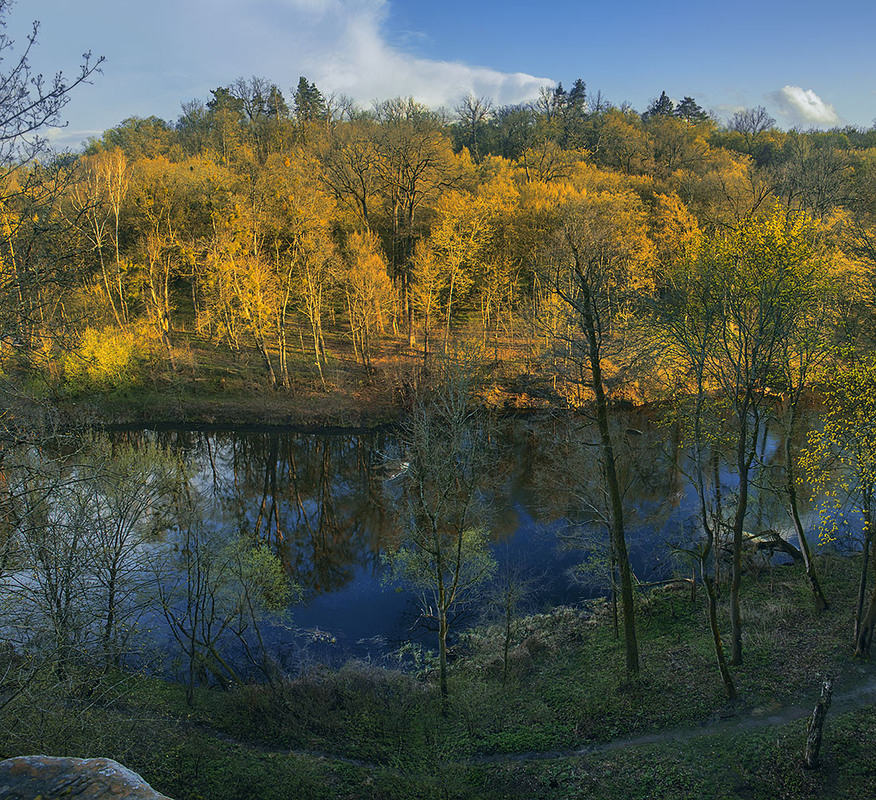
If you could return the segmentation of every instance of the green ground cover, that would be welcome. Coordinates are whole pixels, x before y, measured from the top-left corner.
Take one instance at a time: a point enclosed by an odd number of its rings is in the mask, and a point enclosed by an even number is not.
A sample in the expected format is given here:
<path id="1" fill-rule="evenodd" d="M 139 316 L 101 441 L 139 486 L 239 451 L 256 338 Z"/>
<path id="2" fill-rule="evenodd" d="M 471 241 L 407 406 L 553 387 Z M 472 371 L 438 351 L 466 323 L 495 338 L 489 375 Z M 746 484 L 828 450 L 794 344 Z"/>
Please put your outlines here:
<path id="1" fill-rule="evenodd" d="M 703 599 L 674 588 L 653 590 L 639 597 L 642 676 L 632 684 L 624 678 L 622 644 L 613 637 L 608 609 L 599 605 L 588 611 L 563 609 L 519 620 L 509 658 L 509 680 L 502 684 L 502 637 L 499 628 L 478 628 L 457 645 L 447 708 L 442 708 L 431 671 L 404 672 L 353 662 L 338 670 L 320 668 L 274 685 L 239 686 L 229 693 L 202 687 L 188 708 L 182 686 L 141 675 L 70 676 L 65 686 L 47 680 L 39 705 L 12 702 L 3 710 L 2 756 L 33 752 L 114 757 L 142 774 L 159 789 L 174 798 L 469 798 L 848 797 L 876 788 L 876 756 L 868 745 L 876 734 L 876 713 L 867 694 L 852 692 L 876 678 L 869 664 L 851 659 L 851 611 L 857 561 L 827 555 L 818 559 L 832 608 L 820 614 L 813 610 L 802 572 L 796 567 L 766 568 L 744 582 L 745 664 L 734 671 L 741 698 L 732 706 L 725 702 L 706 626 Z M 838 674 L 835 705 L 827 721 L 822 769 L 808 772 L 801 765 L 806 712 L 812 708 L 823 675 Z"/>

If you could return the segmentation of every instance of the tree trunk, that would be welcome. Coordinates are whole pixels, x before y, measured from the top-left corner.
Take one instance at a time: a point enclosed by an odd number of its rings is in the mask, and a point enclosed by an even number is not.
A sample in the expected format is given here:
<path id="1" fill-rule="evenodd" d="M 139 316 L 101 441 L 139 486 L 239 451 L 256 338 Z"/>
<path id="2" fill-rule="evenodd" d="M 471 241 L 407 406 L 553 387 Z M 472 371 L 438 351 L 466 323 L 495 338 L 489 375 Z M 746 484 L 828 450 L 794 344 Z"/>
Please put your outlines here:
<path id="1" fill-rule="evenodd" d="M 703 564 L 703 580 L 706 588 L 708 599 L 708 613 L 710 629 L 712 634 L 714 649 L 719 670 L 728 698 L 733 703 L 737 698 L 737 693 L 733 679 L 726 662 L 723 650 L 723 645 L 717 618 L 717 595 L 713 579 L 705 572 L 705 558 Z"/>
<path id="2" fill-rule="evenodd" d="M 866 615 L 861 616 L 863 609 L 862 596 L 859 596 L 860 609 L 856 621 L 855 657 L 868 658 L 874 631 L 876 627 L 876 585 L 875 583 L 871 593 L 868 609 Z M 865 573 L 862 577 L 862 584 L 860 588 L 863 592 L 865 577 Z M 876 571 L 876 563 L 873 570 Z M 867 562 L 873 560 L 868 558 Z"/>
<path id="3" fill-rule="evenodd" d="M 513 610 L 510 598 L 506 597 L 505 609 L 505 628 L 503 648 L 503 687 L 507 684 L 509 660 L 509 655 L 512 631 L 512 616 Z"/>
<path id="4" fill-rule="evenodd" d="M 597 422 L 600 434 L 603 470 L 610 502 L 611 539 L 620 574 L 621 590 L 621 602 L 624 627 L 626 670 L 628 677 L 635 677 L 639 671 L 639 661 L 635 621 L 635 612 L 631 572 L 624 530 L 622 496 L 615 466 L 615 459 L 609 424 L 607 401 L 602 378 L 599 343 L 589 287 L 582 280 L 582 320 L 588 343 L 592 389 L 596 397 Z"/>
<path id="5" fill-rule="evenodd" d="M 744 525 L 748 502 L 750 461 L 748 450 L 748 423 L 746 414 L 741 414 L 739 438 L 737 446 L 737 462 L 739 478 L 739 491 L 733 529 L 732 564 L 730 603 L 731 629 L 731 664 L 737 666 L 743 663 L 742 642 L 742 628 L 740 604 L 740 594 L 742 563 L 742 549 Z M 756 431 L 752 431 L 752 439 L 756 442 Z"/>
<path id="6" fill-rule="evenodd" d="M 110 572 L 107 590 L 107 616 L 104 628 L 104 659 L 106 668 L 119 665 L 119 655 L 116 651 L 114 644 L 113 637 L 115 626 L 116 590 L 116 571 L 113 567 Z"/>
<path id="7" fill-rule="evenodd" d="M 785 436 L 786 482 L 786 490 L 789 502 L 790 513 L 798 540 L 807 578 L 810 584 L 816 611 L 825 611 L 828 607 L 828 603 L 821 587 L 813 560 L 812 555 L 799 514 L 791 442 L 795 413 L 792 407 L 790 424 Z"/>
<path id="8" fill-rule="evenodd" d="M 854 637 L 857 649 L 863 618 L 864 601 L 866 596 L 867 578 L 870 561 L 870 553 L 872 541 L 871 527 L 868 525 L 866 530 L 862 558 L 862 564 L 857 597 L 855 615 Z"/>
<path id="9" fill-rule="evenodd" d="M 823 725 L 831 702 L 833 682 L 833 678 L 829 677 L 823 680 L 821 695 L 816 705 L 811 718 L 807 726 L 807 735 L 804 756 L 804 768 L 809 769 L 814 769 L 818 767 Z"/>
<path id="10" fill-rule="evenodd" d="M 698 387 L 694 421 L 697 489 L 703 528 L 706 538 L 705 544 L 701 550 L 699 556 L 701 571 L 708 598 L 708 613 L 709 623 L 717 665 L 729 700 L 733 702 L 738 698 L 734 682 L 726 661 L 717 615 L 719 570 L 718 572 L 720 542 L 716 542 L 717 525 L 710 522 L 706 497 L 705 468 L 703 462 L 703 443 L 702 422 L 704 399 L 703 375 L 705 359 L 703 353 L 703 357 L 697 364 Z M 713 450 L 710 458 L 715 488 L 715 520 L 721 520 L 720 479 L 716 452 Z M 714 550 L 715 556 L 715 576 L 708 575 L 709 559 Z"/>
<path id="11" fill-rule="evenodd" d="M 439 623 L 439 676 L 440 692 L 442 703 L 446 703 L 449 695 L 447 673 L 447 643 L 448 625 L 446 612 L 441 608 Z"/>

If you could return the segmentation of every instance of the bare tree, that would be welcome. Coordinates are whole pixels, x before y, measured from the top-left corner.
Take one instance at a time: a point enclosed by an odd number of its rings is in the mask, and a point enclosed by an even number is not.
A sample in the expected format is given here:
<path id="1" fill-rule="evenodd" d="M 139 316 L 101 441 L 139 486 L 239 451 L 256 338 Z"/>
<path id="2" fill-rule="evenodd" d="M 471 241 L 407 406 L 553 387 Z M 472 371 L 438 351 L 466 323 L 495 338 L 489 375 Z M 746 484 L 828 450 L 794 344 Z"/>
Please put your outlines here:
<path id="1" fill-rule="evenodd" d="M 470 93 L 460 101 L 454 110 L 458 117 L 461 124 L 466 128 L 468 133 L 467 137 L 469 151 L 475 163 L 480 163 L 481 157 L 478 145 L 478 134 L 479 126 L 492 115 L 492 100 L 482 97 L 476 97 Z"/>
<path id="2" fill-rule="evenodd" d="M 9 72 L 0 76 L 0 163 L 8 170 L 29 162 L 46 151 L 48 141 L 40 134 L 46 127 L 63 127 L 61 112 L 69 101 L 71 92 L 79 85 L 88 82 L 92 75 L 99 70 L 104 58 L 93 59 L 90 52 L 85 53 L 78 72 L 72 79 L 66 79 L 61 71 L 49 82 L 40 74 L 34 72 L 30 65 L 31 51 L 36 44 L 40 23 L 35 21 L 21 51 L 16 52 L 15 43 L 6 32 L 7 17 L 13 4 L 12 0 L 0 0 L 0 60 L 10 65 Z"/>
<path id="3" fill-rule="evenodd" d="M 412 587 L 419 595 L 421 615 L 436 624 L 438 629 L 440 693 L 443 699 L 448 698 L 447 643 L 456 610 L 493 571 L 495 563 L 488 549 L 477 496 L 489 472 L 486 457 L 487 441 L 483 418 L 473 404 L 474 366 L 469 360 L 449 359 L 442 367 L 436 388 L 422 390 L 409 417 L 403 425 L 399 437 L 405 463 L 404 471 L 400 478 L 402 492 L 396 503 L 401 533 L 400 545 L 389 555 L 392 576 Z"/>
<path id="4" fill-rule="evenodd" d="M 292 586 L 285 575 L 281 562 L 266 546 L 255 546 L 244 538 L 229 537 L 224 531 L 210 530 L 193 518 L 189 524 L 183 524 L 176 549 L 166 548 L 162 559 L 156 561 L 153 583 L 157 605 L 167 624 L 169 631 L 185 659 L 187 702 L 191 705 L 194 699 L 194 689 L 198 682 L 214 681 L 226 689 L 239 680 L 238 667 L 228 655 L 227 648 L 232 641 L 239 645 L 251 662 L 268 674 L 267 653 L 259 622 L 265 611 L 286 609 Z"/>
<path id="5" fill-rule="evenodd" d="M 729 128 L 742 134 L 746 147 L 746 151 L 749 155 L 753 154 L 756 143 L 763 133 L 773 128 L 776 122 L 768 113 L 764 106 L 758 106 L 752 109 L 745 109 L 735 114 L 730 121 Z"/>

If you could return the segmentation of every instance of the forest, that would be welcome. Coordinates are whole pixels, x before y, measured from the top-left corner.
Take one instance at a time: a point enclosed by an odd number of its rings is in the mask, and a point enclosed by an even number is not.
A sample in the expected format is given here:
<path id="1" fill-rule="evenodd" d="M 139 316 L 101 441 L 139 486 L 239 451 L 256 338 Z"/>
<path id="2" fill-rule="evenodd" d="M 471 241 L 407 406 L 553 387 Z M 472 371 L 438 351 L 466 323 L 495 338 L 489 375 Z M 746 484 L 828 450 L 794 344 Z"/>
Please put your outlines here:
<path id="1" fill-rule="evenodd" d="M 516 107 L 469 95 L 448 111 L 399 97 L 364 108 L 301 77 L 289 99 L 269 78 L 241 78 L 183 106 L 179 119 L 128 118 L 73 153 L 53 153 L 39 135 L 101 63 L 86 59 L 78 75 L 46 84 L 31 74 L 26 51 L 6 78 L 15 91 L 0 103 L 0 374 L 4 398 L 0 458 L 0 751 L 100 749 L 179 797 L 676 797 L 843 796 L 852 785 L 871 786 L 876 770 L 864 745 L 874 726 L 845 694 L 820 770 L 821 719 L 803 751 L 802 721 L 787 710 L 841 675 L 870 691 L 869 659 L 876 622 L 873 540 L 876 481 L 876 129 L 780 130 L 764 107 L 741 110 L 723 125 L 688 96 L 675 103 L 664 90 L 642 113 L 590 91 L 580 78 Z M 363 662 L 284 673 L 262 639 L 259 620 L 288 606 L 296 592 L 268 536 L 243 529 L 218 540 L 181 461 L 154 445 L 110 445 L 92 430 L 116 421 L 390 423 L 398 442 L 386 500 L 397 534 L 384 555 L 393 580 L 415 588 L 436 631 L 437 654 L 406 650 L 400 668 Z M 480 511 L 493 488 L 497 417 L 536 411 L 561 433 L 547 445 L 554 463 L 544 482 L 604 531 L 610 600 L 524 616 L 521 581 L 499 573 Z M 696 535 L 677 547 L 687 572 L 646 587 L 629 566 L 626 438 L 644 436 L 616 412 L 646 408 L 685 447 L 684 477 L 695 501 Z M 162 619 L 179 681 L 141 668 L 140 619 Z M 498 613 L 490 625 L 457 630 L 454 612 L 489 583 Z M 778 529 L 752 529 L 752 497 L 769 493 L 784 515 Z M 228 640 L 259 676 L 250 682 L 235 666 Z M 747 734 L 721 725 L 735 712 L 753 721 Z M 793 563 L 780 569 L 758 555 L 779 551 Z M 774 703 L 779 710 L 773 728 L 757 722 Z M 712 746 L 684 730 L 707 725 Z M 772 461 L 765 454 L 770 431 L 781 445 Z M 678 739 L 687 742 L 681 756 L 659 748 Z"/>
<path id="2" fill-rule="evenodd" d="M 489 99 L 466 97 L 453 112 L 430 110 L 412 99 L 395 98 L 363 111 L 345 98 L 326 97 L 303 77 L 289 106 L 275 83 L 253 77 L 213 91 L 209 102 L 188 102 L 177 122 L 131 118 L 87 143 L 84 154 L 62 154 L 14 169 L 3 179 L 3 359 L 5 373 L 36 376 L 60 396 L 190 378 L 228 380 L 243 369 L 257 386 L 330 388 L 353 366 L 363 380 L 409 381 L 385 363 L 390 353 L 408 355 L 408 365 L 427 367 L 430 355 L 467 342 L 549 381 L 556 395 L 575 403 L 580 384 L 565 363 L 569 351 L 563 295 L 576 239 L 590 238 L 588 258 L 598 256 L 611 299 L 604 332 L 612 354 L 605 374 L 616 396 L 639 402 L 658 399 L 689 377 L 670 359 L 641 358 L 664 335 L 652 325 L 685 267 L 712 250 L 759 246 L 797 249 L 793 258 L 823 265 L 808 277 L 831 283 L 836 351 L 865 342 L 874 251 L 876 131 L 780 132 L 762 107 L 738 113 L 726 129 L 708 117 L 690 97 L 675 106 L 663 93 L 644 114 L 590 96 L 579 79 L 568 92 L 559 85 L 530 106 L 493 108 Z"/>

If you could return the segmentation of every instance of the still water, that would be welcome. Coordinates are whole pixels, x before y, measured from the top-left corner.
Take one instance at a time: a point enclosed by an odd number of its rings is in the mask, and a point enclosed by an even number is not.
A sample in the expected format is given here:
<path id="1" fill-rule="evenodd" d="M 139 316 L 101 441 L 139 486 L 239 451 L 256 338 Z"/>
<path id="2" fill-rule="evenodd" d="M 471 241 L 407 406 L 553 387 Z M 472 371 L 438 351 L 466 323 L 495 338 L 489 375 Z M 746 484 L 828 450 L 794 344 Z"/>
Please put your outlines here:
<path id="1" fill-rule="evenodd" d="M 399 537 L 391 506 L 397 491 L 387 463 L 400 456 L 392 430 L 309 432 L 278 429 L 218 430 L 166 429 L 115 433 L 134 442 L 148 438 L 185 456 L 196 488 L 208 501 L 209 525 L 246 534 L 270 544 L 280 556 L 288 573 L 302 589 L 302 598 L 291 610 L 292 623 L 269 632 L 283 661 L 294 661 L 307 651 L 326 661 L 382 656 L 408 639 L 422 637 L 415 597 L 402 587 L 387 584 L 381 554 Z M 578 602 L 607 592 L 603 559 L 607 539 L 595 431 L 585 418 L 569 422 L 545 416 L 521 416 L 499 419 L 492 434 L 490 456 L 495 465 L 492 489 L 480 497 L 498 563 L 521 574 L 530 582 L 529 611 Z M 678 427 L 641 413 L 617 415 L 614 420 L 621 477 L 626 490 L 627 533 L 634 571 L 641 582 L 663 578 L 677 570 L 689 576 L 691 565 L 671 547 L 696 537 L 696 501 L 686 475 L 691 466 Z M 769 492 L 754 493 L 748 529 L 785 528 Z M 761 456 L 765 464 L 778 457 L 779 441 L 769 434 L 763 440 Z M 721 480 L 731 492 L 734 476 L 724 469 Z"/>

